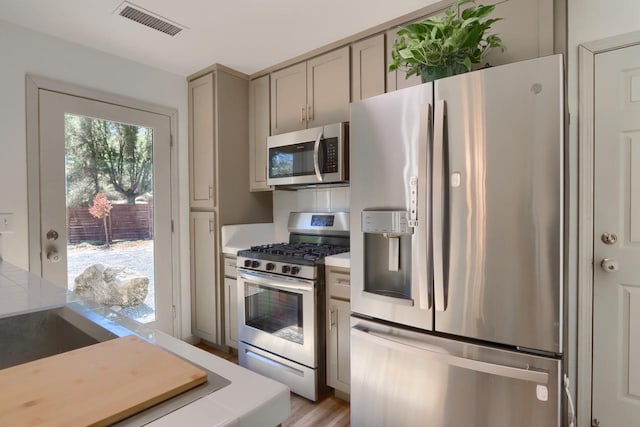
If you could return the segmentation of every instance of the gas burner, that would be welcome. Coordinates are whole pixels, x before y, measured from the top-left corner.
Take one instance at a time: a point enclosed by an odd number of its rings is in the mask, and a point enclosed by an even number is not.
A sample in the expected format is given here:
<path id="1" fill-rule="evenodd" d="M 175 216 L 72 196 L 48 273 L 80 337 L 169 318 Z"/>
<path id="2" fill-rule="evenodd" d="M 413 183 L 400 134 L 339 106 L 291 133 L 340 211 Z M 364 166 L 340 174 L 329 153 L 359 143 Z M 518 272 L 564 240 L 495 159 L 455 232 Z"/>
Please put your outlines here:
<path id="1" fill-rule="evenodd" d="M 238 255 L 250 258 L 305 264 L 312 265 L 321 261 L 324 257 L 350 251 L 348 246 L 322 243 L 309 243 L 304 242 L 300 243 L 276 243 L 257 246 L 252 246 L 249 250 L 240 251 Z"/>

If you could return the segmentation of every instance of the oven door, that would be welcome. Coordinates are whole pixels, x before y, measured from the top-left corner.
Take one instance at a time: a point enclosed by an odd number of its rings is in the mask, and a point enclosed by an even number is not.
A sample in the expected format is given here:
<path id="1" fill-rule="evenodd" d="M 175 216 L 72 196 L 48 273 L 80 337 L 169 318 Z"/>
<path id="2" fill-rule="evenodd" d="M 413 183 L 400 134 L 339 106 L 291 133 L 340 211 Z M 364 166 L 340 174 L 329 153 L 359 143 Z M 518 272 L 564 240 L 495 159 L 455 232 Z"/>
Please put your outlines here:
<path id="1" fill-rule="evenodd" d="M 262 272 L 257 273 L 243 268 L 238 268 L 238 297 L 242 305 L 239 311 L 239 337 L 241 341 L 315 369 L 319 365 L 316 354 L 317 326 L 316 313 L 317 293 L 314 281 L 275 275 Z"/>

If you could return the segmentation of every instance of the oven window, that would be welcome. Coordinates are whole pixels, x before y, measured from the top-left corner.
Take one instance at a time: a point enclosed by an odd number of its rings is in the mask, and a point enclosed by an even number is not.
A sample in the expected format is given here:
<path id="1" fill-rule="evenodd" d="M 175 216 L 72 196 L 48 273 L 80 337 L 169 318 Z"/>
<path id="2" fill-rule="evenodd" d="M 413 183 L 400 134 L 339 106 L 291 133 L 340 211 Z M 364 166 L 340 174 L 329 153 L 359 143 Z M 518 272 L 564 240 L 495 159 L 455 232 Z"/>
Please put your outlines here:
<path id="1" fill-rule="evenodd" d="M 250 326 L 289 341 L 300 344 L 304 344 L 303 329 L 303 295 L 293 292 L 285 291 L 245 282 L 245 323 Z"/>

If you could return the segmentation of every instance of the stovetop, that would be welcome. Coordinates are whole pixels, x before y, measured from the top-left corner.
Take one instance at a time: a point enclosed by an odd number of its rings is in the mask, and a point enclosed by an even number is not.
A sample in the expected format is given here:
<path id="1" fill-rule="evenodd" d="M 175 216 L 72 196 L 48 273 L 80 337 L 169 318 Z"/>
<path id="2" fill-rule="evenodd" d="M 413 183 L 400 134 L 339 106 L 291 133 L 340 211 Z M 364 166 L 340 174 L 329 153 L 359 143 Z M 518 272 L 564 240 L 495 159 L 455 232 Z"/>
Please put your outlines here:
<path id="1" fill-rule="evenodd" d="M 327 256 L 333 255 L 350 251 L 349 246 L 329 244 L 321 244 L 315 243 L 301 242 L 299 243 L 278 243 L 256 246 L 252 246 L 250 249 L 239 251 L 237 256 L 242 257 L 304 265 L 314 265 L 321 262 Z"/>

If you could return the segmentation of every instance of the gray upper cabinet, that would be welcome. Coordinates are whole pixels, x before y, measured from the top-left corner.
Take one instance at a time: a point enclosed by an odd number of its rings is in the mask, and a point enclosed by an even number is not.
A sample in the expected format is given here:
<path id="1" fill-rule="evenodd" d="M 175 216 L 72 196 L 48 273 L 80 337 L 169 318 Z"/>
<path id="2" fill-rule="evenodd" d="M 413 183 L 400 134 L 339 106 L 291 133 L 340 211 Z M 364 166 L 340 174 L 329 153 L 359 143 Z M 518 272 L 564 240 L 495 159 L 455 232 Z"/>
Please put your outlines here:
<path id="1" fill-rule="evenodd" d="M 306 118 L 308 127 L 314 127 L 349 120 L 350 86 L 349 63 L 350 65 L 349 46 L 342 48 L 317 57 L 307 61 L 307 99 L 308 105 Z"/>
<path id="2" fill-rule="evenodd" d="M 421 84 L 421 80 L 419 76 L 412 76 L 406 79 L 406 73 L 399 70 L 387 72 L 387 92 L 389 92 Z M 391 60 L 391 53 L 392 47 L 397 37 L 397 29 L 386 31 L 387 61 L 387 65 Z"/>
<path id="3" fill-rule="evenodd" d="M 273 189 L 266 182 L 266 160 L 267 150 L 266 145 L 270 130 L 269 115 L 270 110 L 269 85 L 269 76 L 266 75 L 250 82 L 249 87 L 249 141 L 250 145 L 249 152 L 249 174 L 250 172 L 249 185 L 250 191 L 268 191 Z"/>
<path id="4" fill-rule="evenodd" d="M 305 118 L 306 116 L 307 95 L 306 91 L 307 81 L 307 68 L 306 63 L 300 63 L 275 72 L 271 74 L 271 135 L 284 133 L 305 128 L 306 124 Z"/>
<path id="5" fill-rule="evenodd" d="M 495 49 L 488 53 L 483 62 L 482 67 L 486 63 L 495 66 L 554 54 L 554 0 L 508 0 L 497 4 L 492 16 L 503 19 L 493 24 L 491 29 L 492 33 L 499 34 L 507 48 L 504 52 Z"/>
<path id="6" fill-rule="evenodd" d="M 274 135 L 296 130 L 347 120 L 349 116 L 350 89 L 349 80 L 349 46 L 345 47 L 311 59 L 305 62 L 282 69 L 271 74 L 271 134 Z"/>
<path id="7" fill-rule="evenodd" d="M 189 171 L 190 181 L 190 208 L 200 208 L 213 209 L 215 201 L 214 144 L 214 100 L 215 96 L 214 89 L 213 74 L 208 74 L 189 82 L 188 87 L 189 133 L 189 153 L 190 167 Z"/>
<path id="8" fill-rule="evenodd" d="M 351 100 L 355 101 L 364 99 L 381 94 L 385 93 L 385 79 L 386 75 L 385 70 L 385 34 L 379 34 L 375 36 L 353 44 L 351 48 L 352 63 L 351 84 Z"/>

